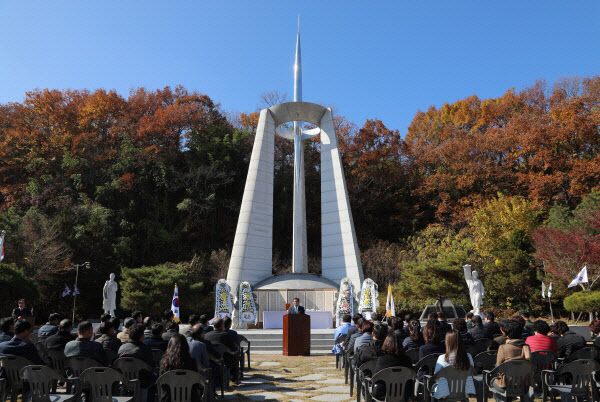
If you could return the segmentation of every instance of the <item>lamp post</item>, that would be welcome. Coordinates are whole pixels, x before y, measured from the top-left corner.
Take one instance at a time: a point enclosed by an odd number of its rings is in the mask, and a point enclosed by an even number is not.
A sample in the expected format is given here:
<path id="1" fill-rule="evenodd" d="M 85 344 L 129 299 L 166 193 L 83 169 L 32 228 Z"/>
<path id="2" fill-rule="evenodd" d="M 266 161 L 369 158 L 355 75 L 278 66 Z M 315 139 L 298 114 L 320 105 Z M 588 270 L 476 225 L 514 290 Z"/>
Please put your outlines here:
<path id="1" fill-rule="evenodd" d="M 72 322 L 74 323 L 75 321 L 75 317 L 76 299 L 77 293 L 79 293 L 77 286 L 78 281 L 78 277 L 79 267 L 85 266 L 88 267 L 90 266 L 90 262 L 85 262 L 82 264 L 71 264 L 72 267 L 73 265 L 76 269 L 76 276 L 74 289 L 73 294 L 74 297 L 73 302 Z"/>

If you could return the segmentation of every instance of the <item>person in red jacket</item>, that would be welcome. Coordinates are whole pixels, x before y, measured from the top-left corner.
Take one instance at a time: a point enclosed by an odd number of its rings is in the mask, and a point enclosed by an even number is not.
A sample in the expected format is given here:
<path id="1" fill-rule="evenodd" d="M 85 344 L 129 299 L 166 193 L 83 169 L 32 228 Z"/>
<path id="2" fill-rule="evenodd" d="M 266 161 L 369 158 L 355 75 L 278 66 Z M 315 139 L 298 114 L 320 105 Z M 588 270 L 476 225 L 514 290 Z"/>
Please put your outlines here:
<path id="1" fill-rule="evenodd" d="M 549 333 L 550 329 L 549 325 L 545 321 L 541 320 L 538 320 L 533 323 L 533 328 L 535 335 L 526 338 L 526 344 L 529 345 L 531 352 L 539 351 L 541 350 L 548 351 L 557 352 L 557 345 L 556 340 L 546 335 Z"/>

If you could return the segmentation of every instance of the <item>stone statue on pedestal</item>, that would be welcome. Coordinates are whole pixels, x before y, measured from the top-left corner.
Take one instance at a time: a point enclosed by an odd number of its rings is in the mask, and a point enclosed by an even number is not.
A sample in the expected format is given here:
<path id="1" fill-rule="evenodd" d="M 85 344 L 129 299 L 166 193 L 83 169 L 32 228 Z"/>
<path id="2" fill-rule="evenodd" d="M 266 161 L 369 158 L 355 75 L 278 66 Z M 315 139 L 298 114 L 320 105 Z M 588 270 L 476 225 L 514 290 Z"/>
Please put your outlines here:
<path id="1" fill-rule="evenodd" d="M 471 265 L 463 265 L 465 277 L 469 290 L 470 294 L 470 298 L 473 308 L 472 313 L 478 315 L 482 316 L 481 309 L 482 302 L 484 295 L 484 287 L 482 283 L 478 278 L 478 273 L 475 271 L 471 272 Z"/>
<path id="2" fill-rule="evenodd" d="M 105 314 L 109 314 L 113 317 L 115 316 L 116 302 L 116 293 L 118 290 L 118 285 L 115 280 L 115 273 L 110 273 L 110 279 L 106 281 L 103 290 L 103 308 Z"/>

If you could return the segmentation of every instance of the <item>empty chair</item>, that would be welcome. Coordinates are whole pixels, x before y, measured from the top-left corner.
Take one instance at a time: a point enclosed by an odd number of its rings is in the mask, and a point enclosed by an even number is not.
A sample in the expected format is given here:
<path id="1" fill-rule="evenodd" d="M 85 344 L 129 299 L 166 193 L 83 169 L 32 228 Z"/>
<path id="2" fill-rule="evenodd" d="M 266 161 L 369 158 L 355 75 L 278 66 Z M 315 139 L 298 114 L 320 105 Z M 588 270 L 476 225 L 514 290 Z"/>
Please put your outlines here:
<path id="1" fill-rule="evenodd" d="M 63 376 L 67 375 L 65 374 L 65 366 L 66 358 L 63 351 L 59 349 L 48 349 L 47 354 L 49 363 L 49 367 L 54 370 L 59 374 Z"/>
<path id="2" fill-rule="evenodd" d="M 415 387 L 417 394 L 423 392 L 424 388 L 424 382 L 422 379 L 424 375 L 433 375 L 438 358 L 442 353 L 434 353 L 424 357 L 420 360 L 414 365 L 414 369 L 417 373 L 418 377 Z M 419 376 L 421 379 L 420 381 Z"/>
<path id="3" fill-rule="evenodd" d="M 159 400 L 164 400 L 169 396 L 171 402 L 190 402 L 199 400 L 203 401 L 207 401 L 211 391 L 206 380 L 202 375 L 190 370 L 172 370 L 162 375 L 156 382 L 157 389 L 159 394 Z"/>
<path id="4" fill-rule="evenodd" d="M 530 361 L 534 367 L 534 379 L 536 386 L 536 392 L 540 392 L 542 389 L 542 383 L 541 374 L 543 370 L 551 370 L 555 368 L 556 363 L 557 359 L 557 355 L 555 352 L 543 350 L 538 351 L 531 353 Z"/>
<path id="5" fill-rule="evenodd" d="M 30 361 L 20 356 L 9 355 L 0 356 L 0 364 L 4 369 L 6 377 L 6 388 L 10 393 L 12 402 L 17 402 L 17 395 L 22 394 L 24 389 L 23 382 L 19 372 L 25 367 L 34 364 Z"/>
<path id="6" fill-rule="evenodd" d="M 336 355 L 336 369 L 338 369 L 341 371 L 343 364 L 343 350 L 341 347 L 337 346 L 335 346 L 341 349 L 342 351 L 339 353 L 336 352 L 335 357 Z M 347 335 L 343 334 L 337 337 L 334 342 L 334 345 L 338 345 L 340 343 L 345 340 L 346 336 Z"/>
<path id="7" fill-rule="evenodd" d="M 437 373 L 432 376 L 426 375 L 424 379 L 425 383 L 425 394 L 433 397 L 436 392 L 441 392 L 440 387 L 447 387 L 447 391 L 448 393 L 442 400 L 446 402 L 461 401 L 468 401 L 469 398 L 467 392 L 467 379 L 476 372 L 472 367 L 468 370 L 459 370 L 451 366 L 449 366 L 442 369 Z M 441 381 L 443 379 L 446 381 Z"/>
<path id="8" fill-rule="evenodd" d="M 474 367 L 478 374 L 482 374 L 483 370 L 493 370 L 496 364 L 497 355 L 497 351 L 485 351 L 478 354 L 473 357 Z"/>
<path id="9" fill-rule="evenodd" d="M 138 380 L 141 391 L 140 397 L 145 401 L 148 389 L 152 384 L 152 378 L 153 368 L 145 362 L 139 359 L 131 357 L 120 357 L 113 364 L 113 368 L 119 372 L 128 380 Z"/>
<path id="10" fill-rule="evenodd" d="M 114 402 L 137 401 L 139 394 L 139 380 L 128 380 L 120 373 L 113 369 L 106 367 L 93 367 L 85 370 L 79 375 L 78 383 L 88 386 L 91 402 Z M 133 396 L 121 397 L 117 397 L 113 396 L 113 385 L 116 383 L 121 383 L 124 389 L 133 391 Z"/>
<path id="11" fill-rule="evenodd" d="M 240 344 L 240 352 L 241 362 L 242 368 L 244 365 L 244 354 L 246 355 L 247 365 L 247 367 L 250 371 L 250 341 L 248 341 L 246 337 L 238 334 L 238 344 Z M 241 345 L 243 341 L 247 345 Z"/>
<path id="12" fill-rule="evenodd" d="M 579 359 L 561 366 L 556 370 L 542 370 L 543 390 L 543 401 L 546 402 L 548 394 L 552 401 L 556 401 L 555 394 L 558 393 L 561 397 L 561 401 L 569 401 L 575 398 L 587 398 L 587 400 L 593 400 L 589 398 L 591 392 L 594 401 L 598 400 L 598 394 L 594 377 L 594 372 L 600 369 L 600 365 L 595 360 L 587 359 Z M 558 384 L 560 382 L 566 383 L 568 384 Z"/>
<path id="13" fill-rule="evenodd" d="M 522 359 L 515 359 L 504 362 L 490 371 L 484 371 L 484 391 L 486 395 L 489 391 L 496 397 L 500 397 L 504 400 L 519 397 L 523 400 L 532 400 L 533 392 L 533 384 L 534 366 L 530 361 Z M 504 379 L 505 388 L 494 386 L 494 381 L 499 377 Z"/>
<path id="14" fill-rule="evenodd" d="M 56 382 L 66 382 L 65 377 L 49 367 L 37 365 L 30 365 L 23 368 L 20 372 L 20 377 L 29 384 L 32 402 L 45 402 L 49 401 L 56 402 L 75 401 L 75 395 L 67 394 L 55 394 Z"/>
<path id="15" fill-rule="evenodd" d="M 410 396 L 414 401 L 414 395 L 413 391 L 416 378 L 416 374 L 412 369 L 404 367 L 392 367 L 381 370 L 374 374 L 370 380 L 370 398 L 376 401 L 395 402 L 406 401 Z M 378 389 L 385 388 L 385 392 L 382 396 Z"/>

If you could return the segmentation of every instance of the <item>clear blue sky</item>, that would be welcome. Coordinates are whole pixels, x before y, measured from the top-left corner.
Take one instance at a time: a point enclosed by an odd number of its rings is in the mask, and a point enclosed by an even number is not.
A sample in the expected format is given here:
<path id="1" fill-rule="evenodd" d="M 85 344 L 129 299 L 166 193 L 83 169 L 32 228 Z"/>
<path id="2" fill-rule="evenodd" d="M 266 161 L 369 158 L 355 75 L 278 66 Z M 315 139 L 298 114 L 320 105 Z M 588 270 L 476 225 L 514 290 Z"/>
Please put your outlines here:
<path id="1" fill-rule="evenodd" d="M 398 129 L 404 134 L 416 111 L 476 94 L 483 98 L 498 97 L 511 87 L 521 89 L 541 78 L 551 83 L 563 76 L 588 76 L 600 73 L 600 1 L 435 1 L 207 1 L 21 1 L 1 0 L 0 10 L 0 103 L 24 100 L 25 92 L 35 88 L 114 89 L 126 96 L 132 88 L 141 86 L 151 89 L 180 84 L 208 95 L 229 111 L 255 111 L 261 92 L 272 90 L 293 93 L 293 63 L 297 15 L 301 14 L 304 100 L 337 106 L 337 111 L 361 126 L 366 118 L 380 118 L 389 128 Z"/>

